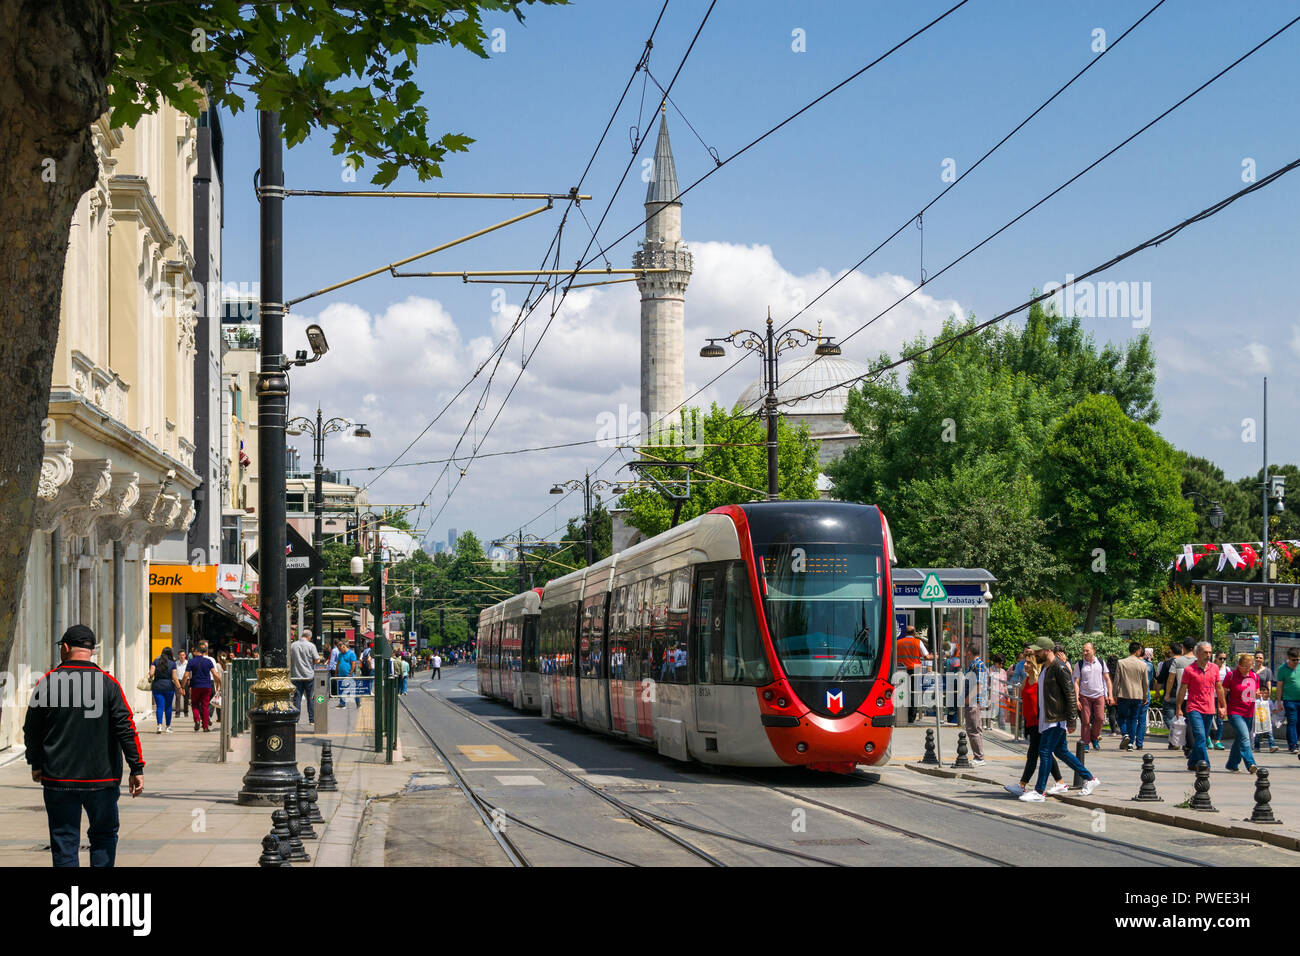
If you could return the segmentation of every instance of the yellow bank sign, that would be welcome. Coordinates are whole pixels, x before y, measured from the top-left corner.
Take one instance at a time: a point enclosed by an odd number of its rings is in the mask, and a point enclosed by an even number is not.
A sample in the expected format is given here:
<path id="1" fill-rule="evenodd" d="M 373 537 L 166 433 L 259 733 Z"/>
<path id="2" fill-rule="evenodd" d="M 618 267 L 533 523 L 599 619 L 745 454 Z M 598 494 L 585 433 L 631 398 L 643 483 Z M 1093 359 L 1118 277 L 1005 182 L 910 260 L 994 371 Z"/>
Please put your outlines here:
<path id="1" fill-rule="evenodd" d="M 217 565 L 173 565 L 151 564 L 149 571 L 149 593 L 211 593 L 217 591 Z"/>

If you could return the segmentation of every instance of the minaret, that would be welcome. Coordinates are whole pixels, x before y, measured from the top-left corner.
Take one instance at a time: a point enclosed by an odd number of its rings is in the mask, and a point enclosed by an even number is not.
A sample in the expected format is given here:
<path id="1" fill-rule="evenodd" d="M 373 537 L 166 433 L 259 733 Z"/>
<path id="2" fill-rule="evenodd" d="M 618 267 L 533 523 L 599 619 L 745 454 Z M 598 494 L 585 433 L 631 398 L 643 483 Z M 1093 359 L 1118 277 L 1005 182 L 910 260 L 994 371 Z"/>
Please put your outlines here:
<path id="1" fill-rule="evenodd" d="M 677 410 L 684 399 L 684 294 L 692 272 L 692 256 L 682 238 L 681 215 L 682 205 L 665 115 L 661 119 L 645 204 L 647 218 L 645 236 L 633 258 L 633 267 L 670 268 L 670 272 L 649 274 L 636 280 L 641 293 L 641 413 L 643 417 L 643 440 L 651 440 L 659 428 L 679 424 L 680 418 Z"/>

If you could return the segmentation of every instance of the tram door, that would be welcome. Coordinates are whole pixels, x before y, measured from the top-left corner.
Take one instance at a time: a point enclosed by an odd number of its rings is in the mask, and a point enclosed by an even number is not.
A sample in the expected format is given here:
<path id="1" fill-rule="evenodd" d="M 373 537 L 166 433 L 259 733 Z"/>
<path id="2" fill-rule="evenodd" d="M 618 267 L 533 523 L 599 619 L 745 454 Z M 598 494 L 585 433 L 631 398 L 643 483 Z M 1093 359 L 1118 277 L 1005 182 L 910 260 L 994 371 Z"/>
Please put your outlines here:
<path id="1" fill-rule="evenodd" d="M 694 663 L 693 686 L 696 731 L 713 732 L 717 730 L 721 719 L 721 705 L 717 671 L 718 643 L 721 639 L 724 580 L 721 575 L 711 568 L 697 570 L 694 605 L 692 611 L 692 638 L 691 659 Z"/>

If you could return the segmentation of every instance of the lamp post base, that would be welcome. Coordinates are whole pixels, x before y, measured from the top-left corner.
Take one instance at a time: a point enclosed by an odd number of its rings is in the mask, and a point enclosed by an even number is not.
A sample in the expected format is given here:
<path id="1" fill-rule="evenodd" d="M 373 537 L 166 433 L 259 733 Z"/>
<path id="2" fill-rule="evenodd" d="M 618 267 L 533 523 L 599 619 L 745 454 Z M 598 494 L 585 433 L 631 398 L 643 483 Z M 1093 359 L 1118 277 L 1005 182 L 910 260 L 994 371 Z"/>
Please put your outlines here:
<path id="1" fill-rule="evenodd" d="M 249 769 L 243 779 L 243 786 L 237 798 L 238 805 L 282 806 L 286 795 L 295 793 L 300 778 L 296 761 L 296 727 L 300 711 L 293 705 L 293 688 L 287 668 L 258 668 L 258 679 L 251 689 L 257 702 L 248 714 L 251 727 L 252 747 Z"/>

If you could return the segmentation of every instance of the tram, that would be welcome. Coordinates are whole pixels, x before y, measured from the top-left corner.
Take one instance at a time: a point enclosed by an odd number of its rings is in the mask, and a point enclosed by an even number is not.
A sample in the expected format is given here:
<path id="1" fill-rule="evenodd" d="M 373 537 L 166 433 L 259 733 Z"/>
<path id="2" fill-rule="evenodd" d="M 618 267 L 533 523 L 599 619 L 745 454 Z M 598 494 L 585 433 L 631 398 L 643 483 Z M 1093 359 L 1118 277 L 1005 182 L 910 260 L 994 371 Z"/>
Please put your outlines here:
<path id="1" fill-rule="evenodd" d="M 799 766 L 848 773 L 860 764 L 880 765 L 888 760 L 894 715 L 890 674 L 893 547 L 885 515 L 875 506 L 823 501 L 777 501 L 724 506 L 590 566 L 484 610 L 479 618 L 479 693 L 545 716 L 644 744 L 671 758 L 734 766 Z"/>

